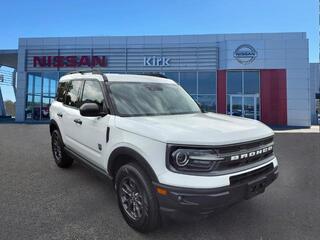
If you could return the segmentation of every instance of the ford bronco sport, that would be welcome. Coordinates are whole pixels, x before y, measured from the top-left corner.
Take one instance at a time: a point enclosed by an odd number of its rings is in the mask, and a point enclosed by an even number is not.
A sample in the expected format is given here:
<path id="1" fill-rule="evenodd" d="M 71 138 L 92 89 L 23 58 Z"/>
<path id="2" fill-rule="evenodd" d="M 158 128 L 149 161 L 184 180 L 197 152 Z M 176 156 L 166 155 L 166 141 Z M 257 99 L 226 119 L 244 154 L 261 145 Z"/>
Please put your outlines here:
<path id="1" fill-rule="evenodd" d="M 78 72 L 65 75 L 60 79 L 56 98 L 50 108 L 50 129 L 54 160 L 59 167 L 64 168 L 70 167 L 75 159 L 91 167 L 110 178 L 114 183 L 119 207 L 127 223 L 133 228 L 142 232 L 151 231 L 159 225 L 162 216 L 176 217 L 208 215 L 218 208 L 230 205 L 244 199 L 248 199 L 262 192 L 278 175 L 278 163 L 273 151 L 273 131 L 259 121 L 213 113 L 204 112 L 192 98 L 175 82 L 166 78 L 142 75 L 106 74 L 94 72 Z"/>

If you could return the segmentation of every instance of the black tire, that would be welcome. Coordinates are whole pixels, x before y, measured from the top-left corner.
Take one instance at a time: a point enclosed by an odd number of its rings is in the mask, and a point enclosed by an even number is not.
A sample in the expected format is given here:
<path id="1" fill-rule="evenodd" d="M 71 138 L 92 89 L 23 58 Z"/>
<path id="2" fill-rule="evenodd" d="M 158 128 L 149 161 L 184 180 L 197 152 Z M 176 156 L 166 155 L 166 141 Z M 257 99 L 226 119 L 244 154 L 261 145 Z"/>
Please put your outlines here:
<path id="1" fill-rule="evenodd" d="M 57 165 L 61 168 L 69 168 L 73 163 L 73 159 L 68 156 L 64 150 L 64 146 L 60 132 L 58 130 L 54 130 L 51 135 L 51 139 L 52 151 L 54 159 Z"/>
<path id="2" fill-rule="evenodd" d="M 149 232 L 155 230 L 159 226 L 160 222 L 159 204 L 157 199 L 156 194 L 153 188 L 152 183 L 149 177 L 141 167 L 134 163 L 130 163 L 121 167 L 117 172 L 115 180 L 115 185 L 119 207 L 126 222 L 134 229 L 140 232 Z M 132 191 L 128 190 L 127 186 L 130 186 Z"/>

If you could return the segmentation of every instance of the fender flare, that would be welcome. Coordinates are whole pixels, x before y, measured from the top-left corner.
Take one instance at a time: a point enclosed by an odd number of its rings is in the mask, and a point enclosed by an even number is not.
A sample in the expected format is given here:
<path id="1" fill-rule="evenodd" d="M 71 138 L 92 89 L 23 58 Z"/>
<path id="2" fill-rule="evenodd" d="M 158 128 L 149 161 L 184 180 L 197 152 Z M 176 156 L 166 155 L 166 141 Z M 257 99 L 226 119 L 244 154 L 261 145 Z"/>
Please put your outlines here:
<path id="1" fill-rule="evenodd" d="M 144 157 L 140 154 L 134 150 L 128 147 L 119 147 L 115 149 L 114 149 L 110 155 L 107 168 L 109 174 L 113 177 L 116 177 L 111 175 L 113 175 L 114 168 L 118 165 L 116 165 L 117 161 L 116 161 L 118 157 L 122 156 L 126 158 L 131 160 L 127 162 L 134 162 L 144 169 L 147 174 L 151 179 L 154 182 L 158 182 L 158 179 L 154 171 L 150 165 Z"/>
<path id="2" fill-rule="evenodd" d="M 50 122 L 49 127 L 50 131 L 50 135 L 51 135 L 54 129 L 58 129 L 59 133 L 60 131 L 59 127 L 57 123 L 54 119 L 51 119 Z"/>

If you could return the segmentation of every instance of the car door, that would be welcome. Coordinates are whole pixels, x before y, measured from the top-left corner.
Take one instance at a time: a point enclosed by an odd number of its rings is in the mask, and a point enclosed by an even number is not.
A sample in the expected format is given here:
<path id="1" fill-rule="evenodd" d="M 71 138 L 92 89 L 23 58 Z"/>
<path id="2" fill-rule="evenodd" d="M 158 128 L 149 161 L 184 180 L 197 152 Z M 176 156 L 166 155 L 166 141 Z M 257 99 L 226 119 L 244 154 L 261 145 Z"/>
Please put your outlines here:
<path id="1" fill-rule="evenodd" d="M 81 145 L 80 150 L 82 155 L 99 167 L 103 167 L 103 161 L 102 157 L 104 152 L 107 151 L 107 145 L 106 138 L 107 130 L 109 123 L 111 114 L 110 116 L 109 114 L 104 116 L 94 117 L 80 116 L 81 121 L 82 123 L 79 141 Z M 103 91 L 102 86 L 98 80 L 92 79 L 88 79 L 84 83 L 81 99 L 81 105 L 87 103 L 97 103 L 102 113 L 103 112 L 107 112 L 107 104 L 104 95 Z"/>
<path id="2" fill-rule="evenodd" d="M 56 121 L 56 122 L 59 127 L 60 132 L 63 139 L 64 141 L 64 124 L 63 117 L 65 110 L 64 112 L 64 107 L 63 105 L 65 94 L 67 82 L 60 82 L 57 89 L 57 95 L 50 107 L 50 118 Z"/>
<path id="3" fill-rule="evenodd" d="M 70 150 L 76 151 L 80 146 L 79 139 L 80 141 L 80 131 L 82 127 L 81 125 L 80 118 L 79 108 L 80 104 L 80 96 L 82 89 L 83 84 L 83 80 L 72 80 L 68 82 L 64 99 L 64 110 L 63 114 L 64 144 L 68 147 L 72 149 Z"/>

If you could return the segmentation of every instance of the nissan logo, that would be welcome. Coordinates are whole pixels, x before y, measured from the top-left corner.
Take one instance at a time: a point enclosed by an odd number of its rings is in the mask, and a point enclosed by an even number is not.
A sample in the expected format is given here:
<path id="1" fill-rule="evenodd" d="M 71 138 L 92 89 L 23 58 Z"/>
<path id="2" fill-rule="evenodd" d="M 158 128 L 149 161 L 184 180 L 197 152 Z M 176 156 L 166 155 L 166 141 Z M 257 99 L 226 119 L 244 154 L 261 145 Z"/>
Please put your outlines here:
<path id="1" fill-rule="evenodd" d="M 255 60 L 258 55 L 257 52 L 254 47 L 248 44 L 245 44 L 241 45 L 237 48 L 236 49 L 233 54 L 234 58 L 240 63 L 245 65 L 251 63 Z"/>

